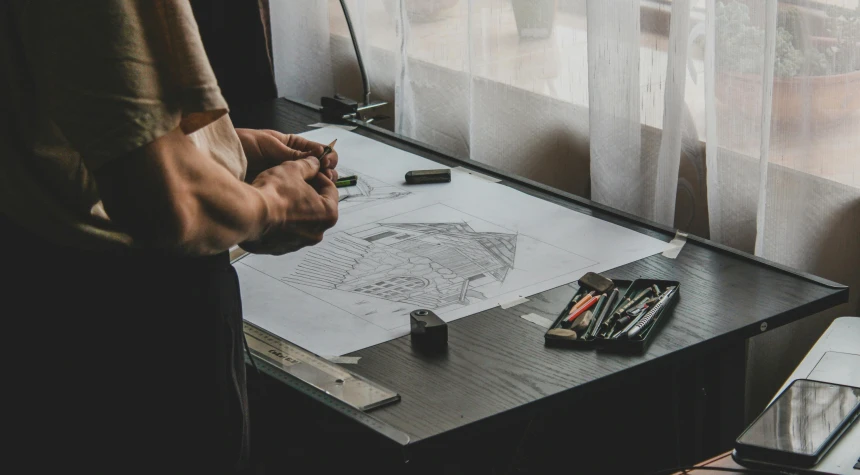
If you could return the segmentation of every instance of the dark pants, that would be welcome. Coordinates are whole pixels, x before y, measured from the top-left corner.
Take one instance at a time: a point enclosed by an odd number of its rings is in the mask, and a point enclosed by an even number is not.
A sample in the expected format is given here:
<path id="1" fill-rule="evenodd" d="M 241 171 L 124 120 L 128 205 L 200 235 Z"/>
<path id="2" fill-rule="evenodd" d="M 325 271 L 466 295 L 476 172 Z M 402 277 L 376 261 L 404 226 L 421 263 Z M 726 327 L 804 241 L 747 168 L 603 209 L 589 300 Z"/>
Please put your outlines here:
<path id="1" fill-rule="evenodd" d="M 49 468 L 88 473 L 233 473 L 245 467 L 248 457 L 248 411 L 243 354 L 241 304 L 237 276 L 226 254 L 205 258 L 178 258 L 153 252 L 129 251 L 106 253 L 87 252 L 55 245 L 35 237 L 0 215 L 2 294 L 3 403 L 4 465 L 21 467 L 30 473 L 43 473 Z"/>

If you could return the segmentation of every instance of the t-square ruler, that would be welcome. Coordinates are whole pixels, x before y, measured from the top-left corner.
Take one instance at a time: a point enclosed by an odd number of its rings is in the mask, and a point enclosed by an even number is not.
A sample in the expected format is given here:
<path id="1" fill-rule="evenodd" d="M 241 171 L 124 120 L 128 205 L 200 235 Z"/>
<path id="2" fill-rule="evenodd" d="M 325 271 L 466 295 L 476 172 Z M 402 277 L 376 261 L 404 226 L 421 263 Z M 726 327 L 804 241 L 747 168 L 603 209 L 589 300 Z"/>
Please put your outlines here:
<path id="1" fill-rule="evenodd" d="M 251 353 L 257 362 L 262 362 L 300 382 L 298 389 L 321 392 L 359 411 L 366 411 L 400 400 L 399 395 L 395 392 L 348 371 L 340 366 L 309 352 L 246 321 L 244 325 L 245 336 Z"/>

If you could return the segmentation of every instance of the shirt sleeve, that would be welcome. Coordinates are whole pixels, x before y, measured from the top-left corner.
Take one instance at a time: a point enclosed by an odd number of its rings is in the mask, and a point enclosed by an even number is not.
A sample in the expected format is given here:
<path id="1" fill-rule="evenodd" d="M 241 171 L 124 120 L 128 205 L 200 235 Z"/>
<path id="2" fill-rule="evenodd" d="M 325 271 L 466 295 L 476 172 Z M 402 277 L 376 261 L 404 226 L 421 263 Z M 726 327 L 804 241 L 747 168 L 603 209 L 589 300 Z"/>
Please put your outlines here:
<path id="1" fill-rule="evenodd" d="M 187 135 L 226 115 L 228 110 L 203 48 L 196 22 L 187 0 L 58 0 L 21 3 L 24 45 L 40 104 L 78 153 L 89 170 L 94 171 L 112 159 L 123 156 L 180 126 Z"/>

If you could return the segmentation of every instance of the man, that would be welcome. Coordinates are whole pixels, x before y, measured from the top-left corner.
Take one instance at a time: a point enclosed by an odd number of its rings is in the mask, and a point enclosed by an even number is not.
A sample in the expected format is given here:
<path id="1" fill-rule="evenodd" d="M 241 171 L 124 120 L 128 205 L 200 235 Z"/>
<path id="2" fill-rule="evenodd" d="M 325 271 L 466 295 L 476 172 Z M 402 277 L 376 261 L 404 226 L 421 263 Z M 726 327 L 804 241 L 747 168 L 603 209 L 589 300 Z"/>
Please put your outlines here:
<path id="1" fill-rule="evenodd" d="M 83 468 L 89 473 L 219 473 L 248 469 L 249 435 L 238 280 L 225 252 L 236 243 L 255 253 L 281 254 L 318 243 L 337 219 L 336 151 L 319 160 L 323 145 L 273 131 L 234 130 L 205 53 L 188 3 L 181 0 L 99 1 L 7 1 L 0 6 L 0 242 L 4 256 L 4 393 L 4 441 L 15 440 L 4 463 L 22 462 L 29 473 L 59 467 L 67 471 Z"/>

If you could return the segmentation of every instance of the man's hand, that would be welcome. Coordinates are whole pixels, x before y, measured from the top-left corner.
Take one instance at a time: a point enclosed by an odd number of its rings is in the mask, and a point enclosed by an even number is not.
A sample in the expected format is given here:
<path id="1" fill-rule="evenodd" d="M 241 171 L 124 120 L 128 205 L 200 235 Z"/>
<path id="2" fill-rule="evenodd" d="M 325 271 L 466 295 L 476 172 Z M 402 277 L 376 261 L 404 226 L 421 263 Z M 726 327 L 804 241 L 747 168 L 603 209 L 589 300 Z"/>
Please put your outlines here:
<path id="1" fill-rule="evenodd" d="M 278 255 L 295 251 L 305 246 L 317 244 L 322 240 L 324 231 L 333 226 L 338 218 L 338 193 L 334 184 L 328 177 L 320 172 L 319 160 L 312 156 L 298 160 L 285 162 L 261 172 L 251 185 L 261 191 L 267 204 L 269 226 L 258 239 L 241 243 L 242 247 L 250 252 L 272 254 Z"/>
<path id="2" fill-rule="evenodd" d="M 284 162 L 261 173 L 252 184 L 242 183 L 208 155 L 208 151 L 200 149 L 178 128 L 123 157 L 119 157 L 94 172 L 100 194 L 111 220 L 130 234 L 138 246 L 158 248 L 189 255 L 210 255 L 225 251 L 233 245 L 241 243 L 250 251 L 279 254 L 319 242 L 324 231 L 337 221 L 337 190 L 329 178 L 319 172 L 319 161 L 313 157 Z"/>
<path id="3" fill-rule="evenodd" d="M 254 181 L 260 173 L 287 161 L 294 161 L 312 156 L 317 158 L 323 153 L 324 145 L 316 142 L 310 141 L 298 135 L 286 134 L 272 130 L 236 129 L 239 138 L 248 161 L 248 168 L 245 180 L 250 183 Z M 337 151 L 333 151 L 322 158 L 321 172 L 331 180 L 336 182 L 337 176 L 336 168 L 338 161 Z"/>

